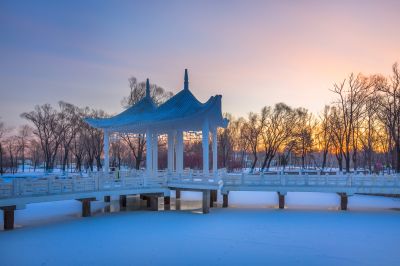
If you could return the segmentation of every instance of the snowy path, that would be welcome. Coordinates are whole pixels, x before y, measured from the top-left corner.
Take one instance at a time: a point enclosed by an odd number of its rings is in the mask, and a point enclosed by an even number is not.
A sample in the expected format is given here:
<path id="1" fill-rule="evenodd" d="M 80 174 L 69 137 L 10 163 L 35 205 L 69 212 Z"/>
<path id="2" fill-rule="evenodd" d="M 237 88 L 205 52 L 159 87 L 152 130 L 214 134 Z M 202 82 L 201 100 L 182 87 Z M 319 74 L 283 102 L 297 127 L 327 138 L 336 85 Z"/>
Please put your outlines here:
<path id="1" fill-rule="evenodd" d="M 214 265 L 219 264 L 242 265 L 290 264 L 313 265 L 398 265 L 400 258 L 398 250 L 400 212 L 388 208 L 400 208 L 400 200 L 388 198 L 360 196 L 350 197 L 349 204 L 350 211 L 331 211 L 337 204 L 335 195 L 325 194 L 301 193 L 288 196 L 288 204 L 301 203 L 297 207 L 305 203 L 313 202 L 318 210 L 287 209 L 283 210 L 239 207 L 226 209 L 214 208 L 209 215 L 200 215 L 190 212 L 173 212 L 130 211 L 104 214 L 98 213 L 89 218 L 79 218 L 80 204 L 74 201 L 35 204 L 31 205 L 24 211 L 16 213 L 16 223 L 23 226 L 14 231 L 0 232 L 0 265 L 189 265 Z M 246 204 L 273 204 L 275 199 L 272 193 L 254 194 L 232 194 L 232 205 L 238 204 L 250 195 L 254 201 Z M 379 210 L 364 209 L 373 202 Z M 187 198 L 196 198 L 196 194 L 185 194 Z M 102 203 L 96 203 L 95 209 L 102 207 Z"/>

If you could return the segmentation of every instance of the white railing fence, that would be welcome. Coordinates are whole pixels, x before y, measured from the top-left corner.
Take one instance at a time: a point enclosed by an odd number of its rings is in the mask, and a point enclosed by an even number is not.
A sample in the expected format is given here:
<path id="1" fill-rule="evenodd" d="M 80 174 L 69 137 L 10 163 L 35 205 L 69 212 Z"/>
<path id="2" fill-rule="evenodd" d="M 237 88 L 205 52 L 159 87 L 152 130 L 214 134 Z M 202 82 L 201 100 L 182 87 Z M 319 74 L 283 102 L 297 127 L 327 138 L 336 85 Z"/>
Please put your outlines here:
<path id="1" fill-rule="evenodd" d="M 238 186 L 305 187 L 303 186 L 322 187 L 383 187 L 400 188 L 400 176 L 396 174 L 388 175 L 354 174 L 338 174 L 316 172 L 311 173 L 303 172 L 272 172 L 252 174 L 250 173 L 229 173 L 224 169 L 220 169 L 216 173 L 193 170 L 187 170 L 182 173 L 162 171 L 148 175 L 146 171 L 141 170 L 123 171 L 116 171 L 108 173 L 100 172 L 96 172 L 90 173 L 86 176 L 77 175 L 63 176 L 49 175 L 49 176 L 33 178 L 15 178 L 9 181 L 0 178 L 0 198 L 7 198 L 52 195 L 68 193 L 116 190 L 148 188 L 160 188 L 175 184 L 212 185 Z"/>
<path id="2" fill-rule="evenodd" d="M 192 184 L 207 185 L 221 185 L 222 183 L 222 177 L 225 172 L 226 171 L 220 170 L 216 173 L 209 172 L 205 173 L 203 171 L 199 170 L 193 170 L 189 169 L 191 170 L 186 170 L 182 173 L 174 172 L 167 172 L 167 176 L 166 180 L 171 184 L 182 183 Z"/>
<path id="3" fill-rule="evenodd" d="M 343 174 L 335 174 L 335 175 L 324 173 L 325 174 L 316 173 L 311 174 L 305 173 L 289 174 L 280 172 L 273 174 L 257 173 L 259 174 L 243 173 L 239 174 L 225 173 L 222 177 L 224 185 L 231 186 L 317 186 L 354 187 L 400 187 L 400 176 L 395 174 L 387 175 Z"/>
<path id="4" fill-rule="evenodd" d="M 163 187 L 165 184 L 165 180 L 157 176 L 147 177 L 143 171 L 116 171 L 107 174 L 103 172 L 97 172 L 89 173 L 88 176 L 75 175 L 69 176 L 55 176 L 55 175 L 33 178 L 16 178 L 11 181 L 7 181 L 0 178 L 0 198 L 26 197 L 31 196 L 38 196 L 53 195 L 69 193 L 89 192 L 98 191 L 133 189 Z"/>

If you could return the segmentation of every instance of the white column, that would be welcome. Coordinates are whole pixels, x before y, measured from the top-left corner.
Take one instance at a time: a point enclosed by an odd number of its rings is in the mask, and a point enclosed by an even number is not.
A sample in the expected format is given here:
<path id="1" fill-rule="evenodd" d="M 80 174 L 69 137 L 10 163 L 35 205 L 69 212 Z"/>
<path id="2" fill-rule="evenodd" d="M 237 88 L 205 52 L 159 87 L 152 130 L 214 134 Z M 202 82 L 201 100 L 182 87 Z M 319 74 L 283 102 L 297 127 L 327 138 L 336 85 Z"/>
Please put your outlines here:
<path id="1" fill-rule="evenodd" d="M 218 156 L 217 133 L 217 129 L 215 126 L 212 130 L 212 142 L 213 162 L 213 171 L 214 175 L 216 175 L 218 170 Z"/>
<path id="2" fill-rule="evenodd" d="M 153 150 L 152 154 L 153 164 L 153 171 L 154 175 L 156 175 L 158 170 L 158 135 L 157 133 L 153 133 L 153 138 L 152 136 L 153 142 L 152 146 Z"/>
<path id="3" fill-rule="evenodd" d="M 183 131 L 179 130 L 177 131 L 176 140 L 176 171 L 179 173 L 183 173 L 183 154 L 184 150 L 183 143 Z"/>
<path id="4" fill-rule="evenodd" d="M 108 131 L 104 129 L 103 132 L 103 143 L 104 161 L 104 172 L 108 173 L 109 171 L 109 133 Z"/>
<path id="5" fill-rule="evenodd" d="M 169 132 L 168 135 L 168 170 L 169 172 L 173 172 L 174 170 L 174 147 L 175 133 L 173 132 Z"/>
<path id="6" fill-rule="evenodd" d="M 152 136 L 151 131 L 149 128 L 146 132 L 146 169 L 148 176 L 150 176 L 152 172 Z"/>
<path id="7" fill-rule="evenodd" d="M 202 139 L 203 157 L 203 173 L 209 173 L 209 124 L 207 119 L 203 122 L 202 135 Z"/>

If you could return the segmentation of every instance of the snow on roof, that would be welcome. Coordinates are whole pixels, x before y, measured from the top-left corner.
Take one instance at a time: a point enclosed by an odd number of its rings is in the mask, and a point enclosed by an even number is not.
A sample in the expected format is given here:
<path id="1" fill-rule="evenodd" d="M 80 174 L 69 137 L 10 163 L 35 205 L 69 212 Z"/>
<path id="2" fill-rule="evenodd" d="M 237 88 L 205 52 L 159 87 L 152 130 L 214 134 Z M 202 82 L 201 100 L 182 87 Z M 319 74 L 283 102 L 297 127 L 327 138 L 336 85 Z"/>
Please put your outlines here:
<path id="1" fill-rule="evenodd" d="M 187 70 L 185 70 L 185 84 L 184 89 L 169 99 L 169 100 L 157 107 L 149 96 L 149 92 L 148 88 L 146 90 L 146 96 L 136 104 L 119 114 L 109 118 L 86 118 L 85 121 L 90 125 L 97 128 L 108 129 L 108 128 L 116 130 L 125 128 L 138 129 L 146 126 L 169 125 L 173 124 L 177 127 L 179 123 L 191 121 L 193 125 L 193 130 L 198 128 L 206 117 L 213 126 L 226 127 L 228 121 L 222 117 L 221 108 L 221 95 L 212 96 L 207 102 L 203 103 L 197 100 L 195 96 L 190 91 L 188 87 L 188 79 Z M 150 86 L 148 80 L 146 87 Z M 195 124 L 193 120 L 198 121 Z"/>

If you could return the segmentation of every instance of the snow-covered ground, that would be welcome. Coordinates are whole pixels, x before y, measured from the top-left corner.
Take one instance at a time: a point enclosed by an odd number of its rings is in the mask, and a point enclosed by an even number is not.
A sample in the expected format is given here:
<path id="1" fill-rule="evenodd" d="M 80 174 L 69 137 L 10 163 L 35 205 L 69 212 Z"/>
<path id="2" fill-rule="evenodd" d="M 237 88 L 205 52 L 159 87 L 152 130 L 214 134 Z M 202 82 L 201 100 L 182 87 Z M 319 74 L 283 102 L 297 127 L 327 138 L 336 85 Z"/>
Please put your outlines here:
<path id="1" fill-rule="evenodd" d="M 210 214 L 204 215 L 189 211 L 180 211 L 154 212 L 141 210 L 104 213 L 104 203 L 95 202 L 92 207 L 94 214 L 89 218 L 80 218 L 81 206 L 78 201 L 68 201 L 34 204 L 28 205 L 27 209 L 16 212 L 16 229 L 12 231 L 0 231 L 0 265 L 218 265 L 222 264 L 239 265 L 266 265 L 271 264 L 294 265 L 399 265 L 398 241 L 400 237 L 400 199 L 357 195 L 349 198 L 349 211 L 337 211 L 339 200 L 336 194 L 308 193 L 289 193 L 286 198 L 288 208 L 284 210 L 273 209 L 277 201 L 276 193 L 250 192 L 230 192 L 230 209 L 212 208 Z M 200 194 L 184 192 L 181 197 L 187 201 L 182 203 L 183 209 L 200 207 Z M 119 210 L 116 202 L 105 210 Z"/>

